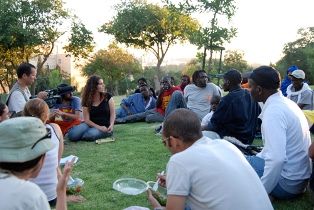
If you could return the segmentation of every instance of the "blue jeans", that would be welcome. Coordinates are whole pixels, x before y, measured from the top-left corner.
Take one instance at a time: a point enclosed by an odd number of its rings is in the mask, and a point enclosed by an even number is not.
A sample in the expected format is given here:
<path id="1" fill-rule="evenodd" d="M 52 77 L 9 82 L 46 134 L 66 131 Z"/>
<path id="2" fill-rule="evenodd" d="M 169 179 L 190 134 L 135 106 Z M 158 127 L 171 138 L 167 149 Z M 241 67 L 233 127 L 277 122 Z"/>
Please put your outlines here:
<path id="1" fill-rule="evenodd" d="M 245 156 L 247 160 L 260 178 L 263 176 L 264 169 L 265 163 L 264 159 L 261 158 L 256 156 Z M 290 193 L 286 191 L 281 187 L 279 183 L 275 186 L 275 187 L 270 194 L 272 196 L 279 199 L 290 199 L 295 197 L 298 195 Z"/>
<path id="2" fill-rule="evenodd" d="M 171 98 L 166 108 L 165 113 L 165 117 L 167 117 L 170 113 L 176 109 L 181 108 L 187 108 L 186 102 L 181 91 L 174 91 L 171 96 Z"/>
<path id="3" fill-rule="evenodd" d="M 85 123 L 83 121 L 82 123 L 78 125 L 71 128 L 68 133 L 68 137 L 70 141 L 72 141 L 76 142 L 81 140 L 90 141 L 95 141 L 95 140 L 108 137 L 112 135 L 112 132 L 103 132 L 93 127 L 91 127 Z"/>

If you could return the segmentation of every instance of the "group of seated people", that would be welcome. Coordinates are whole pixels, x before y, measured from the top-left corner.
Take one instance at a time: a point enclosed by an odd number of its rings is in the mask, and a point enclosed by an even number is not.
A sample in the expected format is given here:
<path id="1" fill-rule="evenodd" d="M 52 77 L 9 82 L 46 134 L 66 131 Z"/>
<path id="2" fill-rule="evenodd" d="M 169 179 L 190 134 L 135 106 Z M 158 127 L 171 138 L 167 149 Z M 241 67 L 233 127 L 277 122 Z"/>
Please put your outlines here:
<path id="1" fill-rule="evenodd" d="M 310 88 L 305 82 L 305 73 L 298 69 L 291 72 L 291 83 L 287 88 L 287 97 L 284 97 L 279 89 L 281 81 L 279 72 L 270 66 L 262 66 L 254 70 L 248 80 L 250 90 L 241 88 L 242 77 L 240 72 L 233 69 L 226 72 L 223 77 L 223 91 L 228 92 L 224 97 L 220 88 L 210 81 L 205 71 L 201 70 L 193 72 L 191 84 L 189 76 L 183 75 L 181 85 L 175 86 L 171 77 L 166 76 L 161 79 L 161 88 L 157 96 L 144 78 L 139 79 L 136 92 L 121 101 L 120 108 L 115 110 L 113 96 L 106 91 L 103 79 L 95 75 L 88 78 L 82 93 L 82 101 L 70 91 L 62 93 L 59 101 L 50 109 L 43 99 L 47 97 L 46 92 L 39 92 L 36 99 L 30 99 L 29 87 L 36 79 L 36 69 L 32 64 L 22 63 L 17 70 L 18 80 L 9 93 L 6 104 L 0 104 L 0 189 L 10 182 L 10 192 L 5 196 L 0 198 L 0 208 L 10 209 L 8 205 L 28 205 L 33 209 L 48 209 L 48 203 L 58 209 L 66 209 L 65 187 L 73 163 L 66 164 L 63 175 L 58 165 L 63 152 L 63 135 L 71 141 L 92 141 L 113 136 L 114 123 L 142 122 L 162 122 L 160 132 L 164 144 L 172 154 L 167 166 L 167 174 L 160 177 L 160 184 L 166 186 L 168 196 L 166 209 L 273 209 L 268 195 L 278 199 L 288 199 L 293 198 L 304 192 L 308 184 L 312 171 L 310 157 L 314 157 L 314 147 L 311 143 L 308 121 L 301 109 L 314 109 L 308 98 Z M 252 144 L 256 131 L 260 125 L 263 138 L 263 150 L 255 156 L 244 156 L 234 145 L 220 138 L 232 136 L 244 144 Z M 24 203 L 6 202 L 13 200 L 17 184 L 25 182 L 25 194 L 35 189 L 36 196 L 28 195 L 22 198 Z M 203 135 L 204 130 L 215 132 L 219 137 L 219 141 L 211 139 Z M 157 209 L 163 208 L 152 196 L 149 190 L 148 197 L 153 207 Z M 10 113 L 21 113 L 24 117 L 10 118 Z M 16 143 L 17 139 L 21 139 L 22 144 Z M 41 190 L 37 189 L 33 183 L 37 184 Z M 59 86 L 66 87 L 66 83 Z"/>

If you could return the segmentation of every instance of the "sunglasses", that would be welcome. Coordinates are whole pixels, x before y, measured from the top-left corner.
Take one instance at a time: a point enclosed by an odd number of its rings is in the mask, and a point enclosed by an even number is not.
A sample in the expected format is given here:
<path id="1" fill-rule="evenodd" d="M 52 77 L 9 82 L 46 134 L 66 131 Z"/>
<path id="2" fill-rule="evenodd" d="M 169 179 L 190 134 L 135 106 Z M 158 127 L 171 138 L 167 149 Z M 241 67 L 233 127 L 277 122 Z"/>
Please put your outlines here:
<path id="1" fill-rule="evenodd" d="M 35 142 L 31 148 L 32 149 L 41 141 L 47 138 L 51 138 L 51 130 L 48 128 L 46 128 L 47 133 L 45 133 L 47 134 Z"/>

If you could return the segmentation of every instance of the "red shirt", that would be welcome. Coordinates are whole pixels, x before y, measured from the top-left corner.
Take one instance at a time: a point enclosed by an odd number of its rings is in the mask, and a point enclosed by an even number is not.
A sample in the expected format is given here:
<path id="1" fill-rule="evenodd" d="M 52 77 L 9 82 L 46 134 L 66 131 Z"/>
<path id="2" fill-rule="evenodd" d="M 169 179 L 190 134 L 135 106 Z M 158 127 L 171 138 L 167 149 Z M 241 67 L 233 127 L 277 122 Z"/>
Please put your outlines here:
<path id="1" fill-rule="evenodd" d="M 161 97 L 161 106 L 156 107 L 156 111 L 163 115 L 165 114 L 165 111 L 171 98 L 172 93 L 177 90 L 181 91 L 181 88 L 176 86 L 177 87 L 172 87 L 168 90 L 165 91 L 160 95 L 157 97 Z"/>

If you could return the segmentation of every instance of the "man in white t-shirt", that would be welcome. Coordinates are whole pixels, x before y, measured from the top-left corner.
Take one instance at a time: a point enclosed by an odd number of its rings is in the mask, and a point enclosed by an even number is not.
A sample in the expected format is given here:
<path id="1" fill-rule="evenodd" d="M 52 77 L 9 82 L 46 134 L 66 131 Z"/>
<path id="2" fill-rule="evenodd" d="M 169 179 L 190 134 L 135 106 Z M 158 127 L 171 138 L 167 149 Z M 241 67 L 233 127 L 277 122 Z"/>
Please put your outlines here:
<path id="1" fill-rule="evenodd" d="M 213 96 L 218 95 L 216 96 L 221 96 L 221 91 L 219 87 L 212 83 L 207 81 L 209 78 L 204 70 L 199 70 L 194 72 L 192 76 L 192 80 L 193 84 L 190 84 L 185 87 L 184 92 L 184 97 L 186 101 L 187 105 L 187 108 L 191 110 L 197 114 L 200 120 L 201 120 L 209 113 L 211 108 L 211 104 L 210 103 Z"/>
<path id="2" fill-rule="evenodd" d="M 36 78 L 37 72 L 35 66 L 29 63 L 21 63 L 17 69 L 17 71 L 18 81 L 14 84 L 10 91 L 6 101 L 6 103 L 8 106 L 10 112 L 14 112 L 18 113 L 22 111 L 23 110 L 26 103 L 30 98 L 31 94 L 28 88 L 30 86 L 34 83 Z M 43 91 L 42 91 L 38 93 L 37 97 L 42 99 L 46 99 L 47 97 L 47 92 Z"/>
<path id="3" fill-rule="evenodd" d="M 249 85 L 251 90 L 251 94 L 254 100 L 264 103 L 261 113 L 259 117 L 262 121 L 261 129 L 264 146 L 263 150 L 255 156 L 248 156 L 247 159 L 260 177 L 268 194 L 279 199 L 290 199 L 304 192 L 307 186 L 309 178 L 311 174 L 311 163 L 308 154 L 308 150 L 311 140 L 308 124 L 306 119 L 302 111 L 297 104 L 282 95 L 281 91 L 279 91 L 280 83 L 280 73 L 275 69 L 268 66 L 261 66 L 253 71 L 249 79 Z"/>
<path id="4" fill-rule="evenodd" d="M 177 109 L 168 116 L 164 122 L 163 137 L 163 142 L 173 155 L 170 159 L 167 166 L 167 173 L 166 177 L 160 177 L 162 183 L 166 181 L 167 193 L 167 203 L 165 209 L 170 209 L 181 210 L 190 208 L 194 210 L 200 209 L 223 210 L 231 209 L 236 210 L 243 210 L 247 209 L 254 210 L 268 210 L 273 208 L 265 190 L 261 182 L 240 151 L 230 143 L 224 140 L 212 140 L 202 136 L 200 122 L 196 114 L 190 110 L 184 109 Z M 149 194 L 149 199 L 155 209 L 163 208 Z"/>

